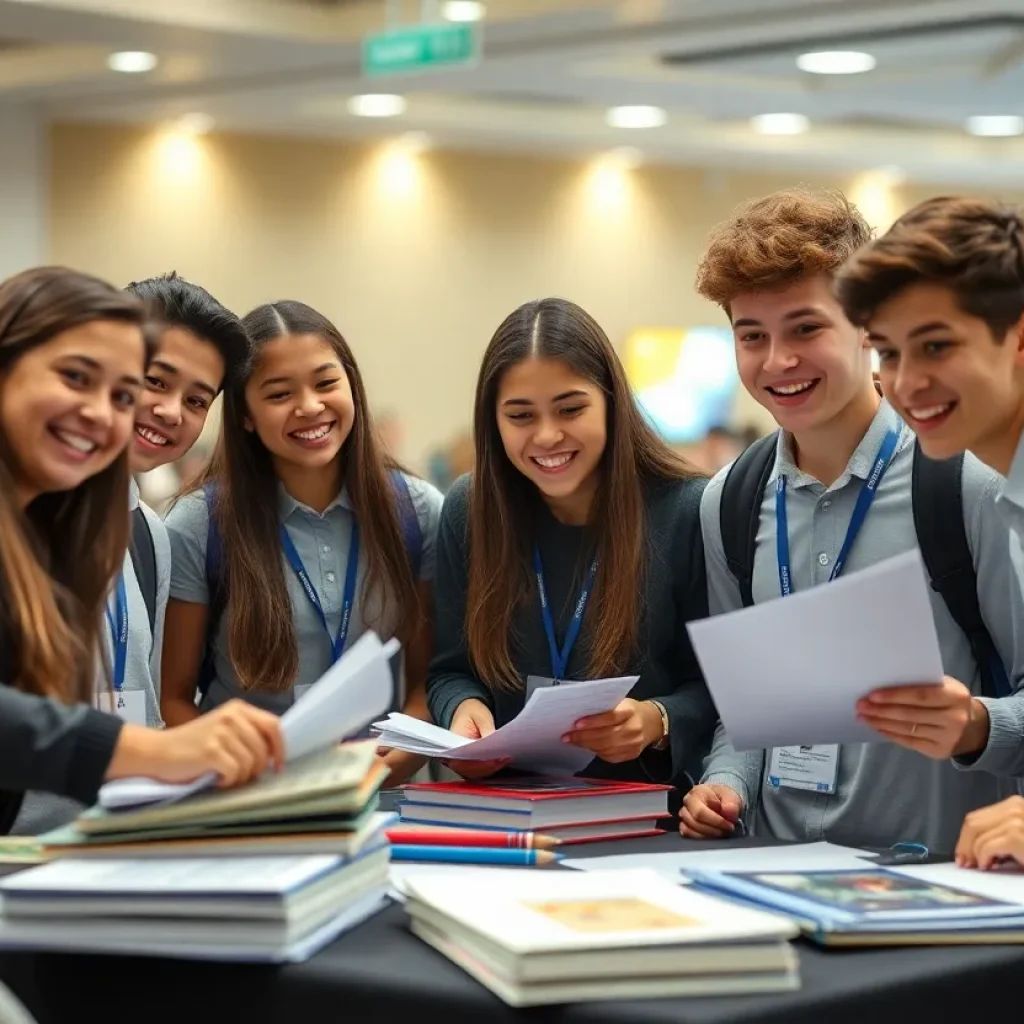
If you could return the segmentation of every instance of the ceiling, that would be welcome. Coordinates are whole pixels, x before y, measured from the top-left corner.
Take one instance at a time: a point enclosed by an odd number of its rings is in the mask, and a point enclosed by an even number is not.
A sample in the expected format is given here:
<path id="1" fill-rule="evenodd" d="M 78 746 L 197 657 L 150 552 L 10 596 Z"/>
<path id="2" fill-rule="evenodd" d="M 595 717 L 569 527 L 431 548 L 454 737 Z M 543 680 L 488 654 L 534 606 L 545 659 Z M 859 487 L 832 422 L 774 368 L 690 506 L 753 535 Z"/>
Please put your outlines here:
<path id="1" fill-rule="evenodd" d="M 367 33 L 384 29 L 388 13 L 411 24 L 438 0 L 194 0 L 0 0 L 0 103 L 33 103 L 48 119 L 166 123 L 191 113 L 206 114 L 218 129 L 357 138 L 421 130 L 442 146 L 585 154 L 622 146 L 637 147 L 652 161 L 737 168 L 837 172 L 886 168 L 922 181 L 1019 187 L 1024 169 L 1024 138 L 977 138 L 964 130 L 965 119 L 978 115 L 1024 115 L 1024 0 L 493 0 L 487 2 L 482 59 L 473 68 L 370 80 L 361 77 L 360 42 Z M 869 73 L 843 76 L 806 74 L 795 66 L 798 54 L 821 50 L 866 50 L 878 63 Z M 384 120 L 354 117 L 346 107 L 351 95 L 367 92 L 398 92 L 408 100 L 405 114 Z M 665 125 L 646 129 L 612 128 L 604 121 L 607 107 L 625 104 L 657 105 L 668 112 Z M 809 117 L 810 130 L 791 136 L 763 136 L 750 126 L 752 116 L 780 111 Z M 143 49 L 159 56 L 159 66 L 146 74 L 119 74 L 106 68 L 110 52 Z"/>

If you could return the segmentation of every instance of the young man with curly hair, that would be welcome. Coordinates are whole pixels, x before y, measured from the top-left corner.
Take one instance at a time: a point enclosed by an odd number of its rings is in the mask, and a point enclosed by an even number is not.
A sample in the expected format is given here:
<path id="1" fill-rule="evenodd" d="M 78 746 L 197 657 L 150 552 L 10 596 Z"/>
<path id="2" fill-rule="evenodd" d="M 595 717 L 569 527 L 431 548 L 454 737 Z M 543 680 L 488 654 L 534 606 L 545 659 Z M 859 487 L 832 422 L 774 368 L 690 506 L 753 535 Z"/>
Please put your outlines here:
<path id="1" fill-rule="evenodd" d="M 870 239 L 870 228 L 857 210 L 839 193 L 789 190 L 749 203 L 712 234 L 697 274 L 697 289 L 724 309 L 733 328 L 739 377 L 746 390 L 770 412 L 781 429 L 715 476 L 705 493 L 701 509 L 712 614 L 798 592 L 917 547 L 920 525 L 913 497 L 919 470 L 926 475 L 934 505 L 962 519 L 966 555 L 978 583 L 969 587 L 994 650 L 992 664 L 979 665 L 976 649 L 939 591 L 931 595 L 946 676 L 940 686 L 875 691 L 858 705 L 858 714 L 879 733 L 877 743 L 735 752 L 720 724 L 702 781 L 687 797 L 680 815 L 683 835 L 717 838 L 736 833 L 739 821 L 755 834 L 800 841 L 823 840 L 878 848 L 909 840 L 951 854 L 965 814 L 1013 791 L 1008 775 L 1017 764 L 991 710 L 1003 698 L 983 696 L 1008 675 L 993 663 L 1003 661 L 1014 680 L 1024 677 L 1024 657 L 1014 661 L 1014 619 L 1024 608 L 1006 603 L 1012 572 L 1005 563 L 1006 530 L 993 507 L 999 477 L 971 456 L 964 459 L 953 480 L 917 466 L 915 437 L 876 388 L 866 334 L 848 320 L 833 294 L 834 273 Z M 747 576 L 727 545 L 736 516 L 745 524 L 758 517 Z M 739 478 L 755 481 L 749 508 L 736 508 Z M 765 656 L 800 658 L 800 651 L 775 651 Z M 828 686 L 829 665 L 821 665 L 822 686 Z"/>

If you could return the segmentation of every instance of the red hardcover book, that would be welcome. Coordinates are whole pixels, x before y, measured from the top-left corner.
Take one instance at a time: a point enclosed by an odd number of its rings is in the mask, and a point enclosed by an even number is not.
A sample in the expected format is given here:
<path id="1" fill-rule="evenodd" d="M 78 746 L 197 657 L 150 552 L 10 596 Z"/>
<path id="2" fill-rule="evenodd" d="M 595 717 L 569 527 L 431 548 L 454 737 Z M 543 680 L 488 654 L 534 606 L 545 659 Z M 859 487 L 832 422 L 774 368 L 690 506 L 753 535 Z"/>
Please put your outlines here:
<path id="1" fill-rule="evenodd" d="M 402 821 L 519 831 L 542 831 L 568 842 L 657 833 L 655 823 L 668 815 L 667 800 L 672 786 L 581 778 L 499 778 L 492 781 L 408 784 L 404 788 L 405 799 L 399 807 Z"/>

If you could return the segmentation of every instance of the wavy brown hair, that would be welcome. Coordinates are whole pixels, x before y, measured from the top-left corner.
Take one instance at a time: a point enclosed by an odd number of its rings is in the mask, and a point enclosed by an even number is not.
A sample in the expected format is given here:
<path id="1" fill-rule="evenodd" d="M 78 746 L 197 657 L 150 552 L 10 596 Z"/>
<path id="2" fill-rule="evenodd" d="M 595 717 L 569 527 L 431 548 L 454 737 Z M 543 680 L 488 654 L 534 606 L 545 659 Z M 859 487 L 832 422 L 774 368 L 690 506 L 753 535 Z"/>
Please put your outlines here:
<path id="1" fill-rule="evenodd" d="M 1002 343 L 1008 331 L 1024 317 L 1024 220 L 1017 210 L 984 200 L 967 197 L 936 197 L 919 204 L 898 219 L 889 231 L 854 255 L 838 273 L 834 289 L 848 319 L 857 326 L 865 326 L 880 307 L 908 287 L 922 283 L 936 283 L 951 289 L 961 310 L 984 321 L 996 342 Z"/>
<path id="2" fill-rule="evenodd" d="M 5 438 L 0 431 L 0 585 L 4 641 L 11 646 L 14 675 L 10 683 L 23 691 L 53 697 L 67 703 L 93 699 L 104 608 L 113 580 L 121 568 L 129 540 L 129 466 L 127 449 L 105 469 L 73 490 L 42 494 L 23 511 L 16 502 L 12 458 Z M 66 331 L 95 321 L 111 320 L 140 326 L 148 361 L 152 348 L 146 315 L 141 303 L 101 280 L 63 267 L 43 267 L 23 272 L 0 284 L 0 395 L 9 371 L 23 355 Z"/>
<path id="3" fill-rule="evenodd" d="M 860 212 L 840 191 L 795 188 L 776 192 L 749 202 L 738 208 L 729 219 L 716 227 L 710 235 L 696 275 L 696 291 L 727 310 L 736 296 L 745 293 L 785 288 L 802 278 L 815 274 L 833 275 L 845 261 L 871 238 L 871 228 Z"/>
<path id="4" fill-rule="evenodd" d="M 531 358 L 560 360 L 603 391 L 607 406 L 607 442 L 599 465 L 600 481 L 588 521 L 599 568 L 588 612 L 589 677 L 596 678 L 622 673 L 635 653 L 647 554 L 644 486 L 653 482 L 685 479 L 701 475 L 659 439 L 639 410 L 620 360 L 600 325 L 578 305 L 563 299 L 548 298 L 520 305 L 497 329 L 484 355 L 476 389 L 474 420 L 475 459 L 470 502 L 470 546 L 466 625 L 468 647 L 475 672 L 490 685 L 512 691 L 523 686 L 508 649 L 515 611 L 538 597 L 530 560 L 534 539 L 528 525 L 533 519 L 537 498 L 537 488 L 515 468 L 504 450 L 497 421 L 497 395 L 503 375 L 516 364 Z"/>
<path id="5" fill-rule="evenodd" d="M 216 484 L 214 513 L 222 541 L 228 598 L 227 613 L 230 658 L 243 689 L 282 693 L 294 685 L 299 665 L 298 648 L 281 550 L 276 476 L 270 454 L 254 431 L 246 430 L 245 386 L 259 364 L 261 349 L 268 343 L 294 335 L 316 335 L 333 348 L 349 380 L 354 404 L 353 427 L 339 454 L 342 472 L 369 564 L 359 597 L 365 609 L 369 593 L 380 598 L 381 616 L 397 616 L 396 636 L 407 642 L 423 615 L 410 557 L 403 539 L 395 489 L 387 476 L 400 468 L 382 449 L 374 429 L 362 378 L 350 347 L 334 325 L 314 309 L 297 301 L 282 301 L 255 308 L 242 321 L 253 346 L 249 367 L 226 382 L 221 443 L 205 480 Z"/>

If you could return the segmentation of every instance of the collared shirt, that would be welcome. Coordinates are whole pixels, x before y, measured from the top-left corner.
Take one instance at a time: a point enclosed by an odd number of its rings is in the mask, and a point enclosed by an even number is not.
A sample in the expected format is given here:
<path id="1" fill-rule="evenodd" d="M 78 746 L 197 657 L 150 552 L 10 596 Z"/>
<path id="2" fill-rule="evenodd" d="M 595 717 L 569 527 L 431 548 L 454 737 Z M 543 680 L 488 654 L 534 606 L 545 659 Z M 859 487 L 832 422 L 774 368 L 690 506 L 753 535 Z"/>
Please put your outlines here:
<path id="1" fill-rule="evenodd" d="M 280 518 L 293 542 L 319 598 L 332 637 L 336 635 L 340 623 L 347 564 L 354 514 L 348 495 L 344 490 L 321 514 L 297 501 L 279 484 L 278 505 Z M 210 516 L 202 493 L 186 496 L 173 507 L 166 519 L 172 551 L 171 599 L 206 605 L 210 601 L 205 561 Z M 295 686 L 314 684 L 332 664 L 331 643 L 320 618 L 282 552 L 281 557 L 298 641 L 299 669 Z M 214 677 L 201 706 L 206 711 L 238 696 L 266 709 L 282 714 L 295 700 L 293 692 L 269 693 L 243 691 L 229 658 L 227 615 L 220 620 L 214 643 Z M 443 498 L 433 485 L 413 477 L 405 477 L 422 533 L 421 581 L 433 579 L 437 527 Z M 349 646 L 364 633 L 371 622 L 383 640 L 389 639 L 395 624 L 380 621 L 380 606 L 363 607 L 360 597 L 369 559 L 364 544 L 360 550 L 355 602 L 351 612 L 348 637 Z"/>
<path id="2" fill-rule="evenodd" d="M 148 610 L 129 551 L 125 556 L 123 566 L 128 612 L 128 640 L 124 689 L 128 691 L 142 691 L 145 695 L 146 725 L 156 728 L 163 727 L 159 704 L 163 628 L 171 575 L 171 550 L 166 526 L 153 510 L 142 504 L 153 540 L 157 581 L 155 629 L 151 630 Z M 71 798 L 41 792 L 28 792 L 10 832 L 19 835 L 35 835 L 71 822 L 83 808 Z M 114 642 L 105 618 L 102 631 L 108 665 L 113 666 Z M 105 695 L 111 684 L 102 668 L 97 674 L 97 690 Z M 133 511 L 140 506 L 139 490 L 132 480 L 129 507 Z M 115 613 L 115 597 L 113 592 L 108 599 L 110 614 Z"/>
<path id="3" fill-rule="evenodd" d="M 852 845 L 886 847 L 901 841 L 920 842 L 937 851 L 952 852 L 966 813 L 1014 793 L 1011 776 L 1020 762 L 1021 735 L 1012 707 L 1018 696 L 995 700 L 984 699 L 992 721 L 988 748 L 968 765 L 934 760 L 886 741 L 841 746 L 836 789 L 832 795 L 770 786 L 765 779 L 766 751 L 735 753 L 720 725 L 702 781 L 732 786 L 745 800 L 747 824 L 754 832 L 791 840 L 828 840 Z M 775 481 L 780 473 L 787 474 L 787 506 L 794 592 L 828 582 L 864 479 L 869 475 L 884 435 L 901 421 L 884 400 L 841 477 L 828 488 L 795 466 L 790 438 L 780 434 L 775 466 L 763 498 L 753 571 L 753 597 L 758 602 L 780 598 L 776 552 Z M 1017 689 L 1024 677 L 1024 648 L 1015 641 L 1015 623 L 1024 621 L 1024 603 L 1006 555 L 1007 531 L 994 506 L 1000 478 L 969 454 L 965 459 L 962 480 L 964 521 L 977 575 L 980 606 L 988 629 Z M 916 440 L 906 427 L 843 572 L 850 574 L 917 546 L 912 503 L 912 468 Z M 701 507 L 706 556 L 711 614 L 743 607 L 739 590 L 724 558 L 719 513 L 726 468 L 710 482 Z M 955 623 L 939 593 L 930 594 L 945 672 L 980 693 L 980 675 L 967 639 Z M 750 815 L 751 798 L 759 795 L 757 811 Z M 823 665 L 822 686 L 828 683 L 828 665 Z M 796 652 L 772 652 L 777 656 L 801 656 Z"/>

